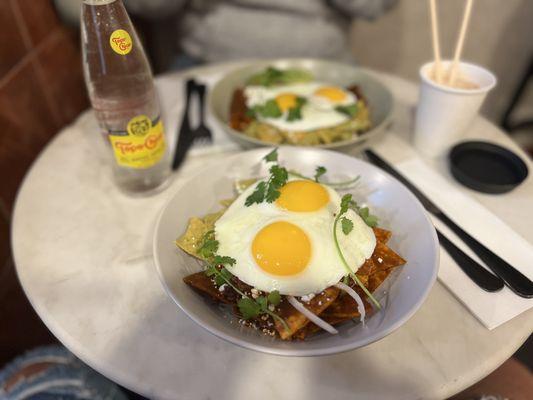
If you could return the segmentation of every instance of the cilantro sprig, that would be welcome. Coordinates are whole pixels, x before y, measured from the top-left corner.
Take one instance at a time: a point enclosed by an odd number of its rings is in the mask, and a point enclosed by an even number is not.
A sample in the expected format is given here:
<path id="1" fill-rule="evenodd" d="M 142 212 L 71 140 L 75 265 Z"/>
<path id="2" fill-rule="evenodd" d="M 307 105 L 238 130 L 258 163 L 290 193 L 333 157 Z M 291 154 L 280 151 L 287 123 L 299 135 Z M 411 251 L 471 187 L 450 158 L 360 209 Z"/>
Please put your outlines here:
<path id="1" fill-rule="evenodd" d="M 351 194 L 347 194 L 342 197 L 339 211 L 335 218 L 333 226 L 333 236 L 335 245 L 340 258 L 348 273 L 348 274 L 354 281 L 365 293 L 378 309 L 381 309 L 381 305 L 373 296 L 367 288 L 363 284 L 349 266 L 344 256 L 338 240 L 337 227 L 340 220 L 342 230 L 345 235 L 349 234 L 353 228 L 353 222 L 344 216 L 349 209 L 353 209 L 358 206 L 353 199 Z"/>
<path id="2" fill-rule="evenodd" d="M 245 200 L 245 206 L 250 206 L 255 203 L 259 204 L 265 201 L 268 203 L 274 202 L 280 195 L 279 189 L 288 181 L 288 172 L 285 168 L 280 166 L 277 164 L 278 158 L 277 148 L 276 148 L 264 157 L 265 162 L 274 163 L 269 170 L 270 175 L 268 181 L 263 181 L 258 184 L 255 189 Z"/>
<path id="3" fill-rule="evenodd" d="M 318 166 L 315 170 L 315 174 L 313 178 L 311 178 L 293 170 L 289 170 L 289 174 L 306 180 L 314 180 L 315 182 L 322 183 L 333 188 L 340 189 L 347 189 L 351 187 L 360 179 L 359 175 L 355 177 L 345 181 L 335 182 L 324 182 L 319 179 L 327 173 L 327 169 L 323 166 Z"/>
<path id="4" fill-rule="evenodd" d="M 218 287 L 224 284 L 228 285 L 237 293 L 242 297 L 238 302 L 237 305 L 244 319 L 249 319 L 265 313 L 280 321 L 287 331 L 289 328 L 285 320 L 268 308 L 270 304 L 277 306 L 281 300 L 281 296 L 279 291 L 272 291 L 266 296 L 260 296 L 256 299 L 250 298 L 232 282 L 233 275 L 226 267 L 235 265 L 236 261 L 233 257 L 217 255 L 216 252 L 219 246 L 219 242 L 215 238 L 213 229 L 204 234 L 201 245 L 196 252 L 207 260 L 207 264 L 205 274 L 213 279 L 214 283 Z M 270 155 L 270 158 L 277 157 L 277 155 Z"/>
<path id="5" fill-rule="evenodd" d="M 327 171 L 326 167 L 322 166 L 317 166 L 315 170 L 314 180 L 317 182 L 319 182 L 319 178 L 327 172 Z"/>
<path id="6" fill-rule="evenodd" d="M 257 317 L 262 314 L 266 314 L 269 315 L 280 322 L 284 327 L 284 329 L 289 330 L 289 327 L 285 320 L 269 309 L 270 305 L 276 306 L 280 304 L 281 298 L 279 291 L 272 291 L 266 296 L 260 296 L 255 299 L 248 297 L 243 297 L 238 301 L 237 305 L 241 314 L 244 319 L 248 319 Z"/>
<path id="7" fill-rule="evenodd" d="M 210 230 L 204 234 L 201 244 L 197 251 L 198 256 L 199 254 L 203 259 L 208 259 L 212 258 L 218 249 L 219 243 L 215 240 L 214 235 L 214 230 Z"/>

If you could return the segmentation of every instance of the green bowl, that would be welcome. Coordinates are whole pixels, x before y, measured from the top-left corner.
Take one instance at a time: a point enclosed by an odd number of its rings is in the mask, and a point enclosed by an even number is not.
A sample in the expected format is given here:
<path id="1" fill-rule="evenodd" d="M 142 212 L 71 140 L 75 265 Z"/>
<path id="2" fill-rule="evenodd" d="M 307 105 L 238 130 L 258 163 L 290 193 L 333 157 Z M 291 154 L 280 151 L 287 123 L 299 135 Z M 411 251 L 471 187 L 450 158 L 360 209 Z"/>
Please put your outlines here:
<path id="1" fill-rule="evenodd" d="M 229 126 L 230 104 L 235 89 L 243 87 L 250 76 L 265 69 L 270 65 L 281 69 L 292 68 L 302 68 L 311 72 L 317 80 L 323 81 L 345 87 L 355 84 L 359 85 L 369 105 L 372 128 L 361 135 L 355 136 L 347 140 L 313 146 L 313 147 L 333 149 L 345 151 L 361 150 L 367 147 L 384 133 L 391 118 L 393 107 L 393 97 L 390 91 L 377 79 L 360 68 L 345 64 L 317 59 L 277 59 L 251 62 L 228 73 L 217 82 L 210 93 L 208 103 L 209 108 L 217 123 L 231 138 L 245 148 L 250 148 L 262 146 L 272 146 L 272 143 L 265 142 L 245 135 Z"/>

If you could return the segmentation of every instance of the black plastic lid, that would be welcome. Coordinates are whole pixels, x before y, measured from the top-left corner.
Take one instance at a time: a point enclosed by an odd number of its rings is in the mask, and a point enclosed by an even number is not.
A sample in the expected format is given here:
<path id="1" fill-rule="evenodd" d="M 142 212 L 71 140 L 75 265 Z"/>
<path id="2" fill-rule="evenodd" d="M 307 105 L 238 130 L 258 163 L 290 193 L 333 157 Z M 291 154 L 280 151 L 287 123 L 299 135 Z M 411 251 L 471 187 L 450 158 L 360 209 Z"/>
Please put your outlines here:
<path id="1" fill-rule="evenodd" d="M 451 173 L 462 184 L 474 190 L 482 192 L 495 194 L 509 192 L 525 180 L 528 175 L 528 168 L 524 161 L 514 153 L 507 149 L 497 145 L 488 142 L 478 141 L 470 141 L 460 143 L 452 148 L 449 155 Z"/>

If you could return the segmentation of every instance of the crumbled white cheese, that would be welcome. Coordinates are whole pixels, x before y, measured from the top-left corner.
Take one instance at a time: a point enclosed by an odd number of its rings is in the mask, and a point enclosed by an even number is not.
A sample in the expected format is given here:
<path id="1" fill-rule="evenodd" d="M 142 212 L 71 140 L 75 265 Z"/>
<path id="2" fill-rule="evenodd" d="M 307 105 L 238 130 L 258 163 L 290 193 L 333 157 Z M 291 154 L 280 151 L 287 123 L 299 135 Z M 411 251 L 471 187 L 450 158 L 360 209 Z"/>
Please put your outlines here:
<path id="1" fill-rule="evenodd" d="M 378 262 L 381 263 L 383 262 L 383 259 L 380 257 L 378 257 Z"/>
<path id="2" fill-rule="evenodd" d="M 273 304 L 269 304 L 268 308 L 270 311 L 274 311 L 275 310 L 275 306 Z"/>
<path id="3" fill-rule="evenodd" d="M 256 288 L 252 288 L 251 291 L 252 298 L 256 299 L 257 298 L 259 297 L 259 292 Z"/>
<path id="4" fill-rule="evenodd" d="M 301 300 L 305 302 L 309 302 L 311 300 L 315 297 L 315 294 L 314 293 L 310 293 L 310 294 L 302 296 L 301 295 Z"/>
<path id="5" fill-rule="evenodd" d="M 223 284 L 218 288 L 219 292 L 223 292 L 228 285 L 225 283 Z"/>

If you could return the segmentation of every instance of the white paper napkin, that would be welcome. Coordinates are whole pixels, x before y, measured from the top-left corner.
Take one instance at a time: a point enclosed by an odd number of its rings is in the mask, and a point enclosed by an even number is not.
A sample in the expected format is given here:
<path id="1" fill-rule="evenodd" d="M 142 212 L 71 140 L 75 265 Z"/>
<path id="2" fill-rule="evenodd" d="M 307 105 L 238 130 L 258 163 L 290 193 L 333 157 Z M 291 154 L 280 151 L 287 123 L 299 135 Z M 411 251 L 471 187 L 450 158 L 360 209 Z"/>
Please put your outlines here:
<path id="1" fill-rule="evenodd" d="M 478 202 L 452 185 L 448 181 L 420 159 L 415 157 L 395 165 L 397 169 L 462 228 L 529 278 L 533 280 L 533 246 Z M 496 293 L 490 293 L 481 289 L 469 279 L 441 247 L 441 262 L 438 278 L 488 329 L 493 329 L 532 307 L 533 299 L 527 299 L 517 296 L 507 287 Z M 460 248 L 479 262 L 479 258 L 437 218 L 432 217 L 435 226 Z"/>

